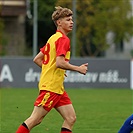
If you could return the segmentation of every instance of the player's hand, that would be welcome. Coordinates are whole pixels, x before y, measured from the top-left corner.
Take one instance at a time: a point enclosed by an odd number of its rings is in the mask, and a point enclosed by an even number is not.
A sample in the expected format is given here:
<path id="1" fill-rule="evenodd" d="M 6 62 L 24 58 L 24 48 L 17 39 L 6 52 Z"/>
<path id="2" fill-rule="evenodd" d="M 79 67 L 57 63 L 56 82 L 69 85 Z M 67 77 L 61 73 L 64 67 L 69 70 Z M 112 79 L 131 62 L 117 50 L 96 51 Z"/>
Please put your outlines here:
<path id="1" fill-rule="evenodd" d="M 86 74 L 88 70 L 88 63 L 84 63 L 86 64 L 81 64 L 83 65 L 79 66 L 79 73 L 86 75 Z"/>

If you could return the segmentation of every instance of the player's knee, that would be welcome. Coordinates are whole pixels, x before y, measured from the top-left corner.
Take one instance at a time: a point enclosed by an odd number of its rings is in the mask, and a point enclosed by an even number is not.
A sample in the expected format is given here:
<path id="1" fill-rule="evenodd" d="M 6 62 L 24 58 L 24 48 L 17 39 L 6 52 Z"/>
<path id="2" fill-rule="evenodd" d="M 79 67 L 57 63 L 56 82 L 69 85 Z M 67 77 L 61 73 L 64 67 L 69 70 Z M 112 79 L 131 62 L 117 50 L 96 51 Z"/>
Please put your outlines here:
<path id="1" fill-rule="evenodd" d="M 76 121 L 76 116 L 69 116 L 67 119 L 67 120 L 72 126 Z"/>
<path id="2" fill-rule="evenodd" d="M 35 120 L 36 124 L 37 125 L 38 125 L 42 122 L 43 118 L 39 118 L 41 119 L 37 119 Z"/>
<path id="3" fill-rule="evenodd" d="M 42 118 L 30 117 L 32 122 L 34 126 L 38 125 L 42 122 Z"/>

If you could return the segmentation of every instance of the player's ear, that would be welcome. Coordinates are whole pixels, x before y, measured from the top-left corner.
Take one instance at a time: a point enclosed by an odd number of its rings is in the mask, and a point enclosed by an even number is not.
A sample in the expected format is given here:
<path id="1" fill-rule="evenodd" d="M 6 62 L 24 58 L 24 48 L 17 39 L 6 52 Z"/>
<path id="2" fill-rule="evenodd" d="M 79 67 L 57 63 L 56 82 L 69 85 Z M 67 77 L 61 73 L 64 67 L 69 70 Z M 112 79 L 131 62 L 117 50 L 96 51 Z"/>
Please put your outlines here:
<path id="1" fill-rule="evenodd" d="M 59 27 L 61 24 L 61 19 L 58 19 L 56 22 Z"/>

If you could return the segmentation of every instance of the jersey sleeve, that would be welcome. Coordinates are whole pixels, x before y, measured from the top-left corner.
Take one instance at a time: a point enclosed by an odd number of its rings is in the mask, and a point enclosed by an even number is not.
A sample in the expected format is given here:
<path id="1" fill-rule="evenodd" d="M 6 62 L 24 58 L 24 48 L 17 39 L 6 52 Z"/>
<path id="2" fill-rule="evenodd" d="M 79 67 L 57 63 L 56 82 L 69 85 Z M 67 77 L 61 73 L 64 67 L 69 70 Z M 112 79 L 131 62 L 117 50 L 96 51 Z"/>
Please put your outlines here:
<path id="1" fill-rule="evenodd" d="M 70 42 L 68 38 L 66 38 L 62 37 L 58 39 L 55 44 L 56 46 L 56 56 L 61 56 L 61 55 L 65 56 L 68 51 L 70 51 Z"/>
<path id="2" fill-rule="evenodd" d="M 44 55 L 45 44 L 41 49 L 40 47 L 40 53 L 41 51 Z"/>

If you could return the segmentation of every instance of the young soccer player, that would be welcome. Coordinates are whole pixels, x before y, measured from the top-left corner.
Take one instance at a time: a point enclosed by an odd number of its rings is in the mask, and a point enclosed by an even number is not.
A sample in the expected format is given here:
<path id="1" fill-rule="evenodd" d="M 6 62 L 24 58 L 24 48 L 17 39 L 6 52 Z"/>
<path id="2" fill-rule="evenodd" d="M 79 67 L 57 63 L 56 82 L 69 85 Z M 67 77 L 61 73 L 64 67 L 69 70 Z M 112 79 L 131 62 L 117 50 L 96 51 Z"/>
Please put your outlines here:
<path id="1" fill-rule="evenodd" d="M 77 71 L 78 72 L 85 75 L 87 71 L 88 62 L 79 66 L 73 65 L 69 63 L 70 55 L 70 41 L 67 35 L 70 31 L 72 31 L 73 26 L 73 22 L 72 18 L 73 12 L 69 9 L 58 6 L 52 15 L 52 19 L 57 27 L 57 29 L 56 33 L 49 38 L 45 46 L 41 48 L 39 53 L 36 56 L 33 61 L 42 69 L 40 78 L 39 87 L 39 95 L 36 100 L 34 104 L 34 108 L 32 113 L 31 116 L 22 123 L 16 132 L 17 133 L 29 133 L 33 127 L 34 127 L 39 124 L 40 124 L 43 119 L 52 108 L 55 108 L 60 114 L 63 117 L 64 121 L 62 125 L 61 132 L 59 133 L 72 133 L 72 129 L 74 124 L 76 120 L 76 115 L 71 101 L 69 97 L 64 89 L 63 82 L 66 75 L 65 72 L 67 70 Z"/>
<path id="2" fill-rule="evenodd" d="M 133 130 L 133 113 L 131 116 L 127 118 L 122 126 L 118 132 L 119 133 L 131 133 Z"/>

